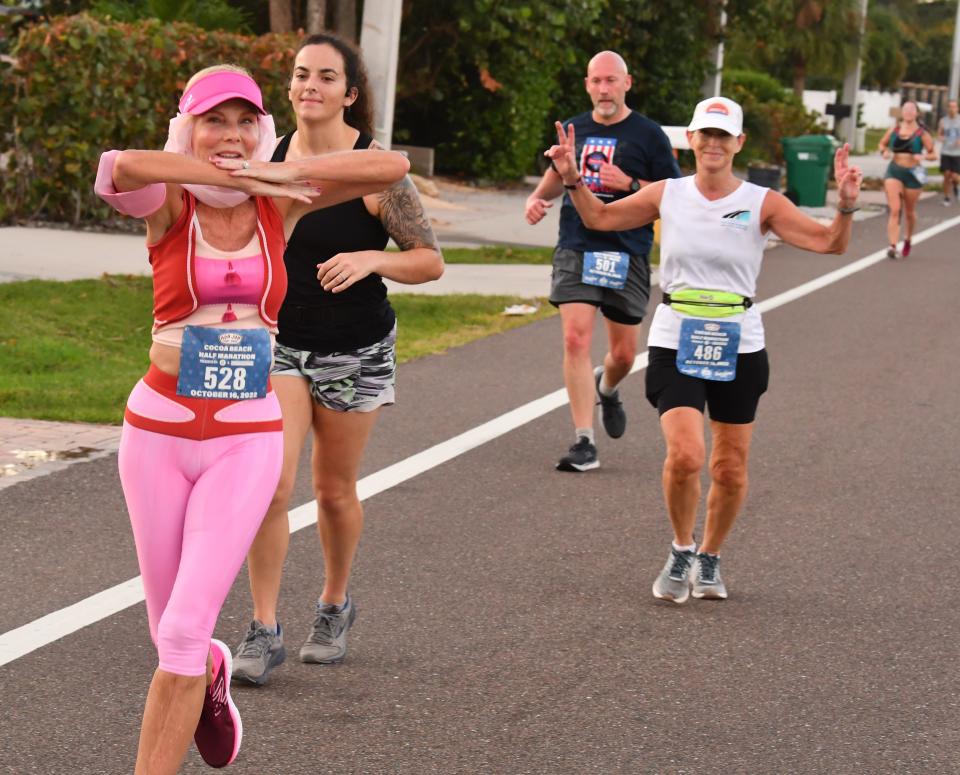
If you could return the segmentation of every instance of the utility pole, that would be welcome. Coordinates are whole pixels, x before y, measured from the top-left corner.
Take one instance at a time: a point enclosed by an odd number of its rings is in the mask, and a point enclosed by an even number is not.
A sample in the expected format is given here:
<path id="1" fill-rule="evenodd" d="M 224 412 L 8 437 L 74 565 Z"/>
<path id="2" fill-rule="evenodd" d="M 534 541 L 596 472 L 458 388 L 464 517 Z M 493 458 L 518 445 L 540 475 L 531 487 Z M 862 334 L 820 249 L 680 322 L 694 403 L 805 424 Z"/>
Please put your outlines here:
<path id="1" fill-rule="evenodd" d="M 375 139 L 387 150 L 391 147 L 402 6 L 402 0 L 364 0 L 360 44 L 368 72 L 370 84 L 373 95 Z"/>
<path id="2" fill-rule="evenodd" d="M 859 105 L 858 96 L 860 84 L 863 52 L 865 48 L 865 27 L 868 5 L 868 0 L 861 0 L 859 35 L 859 48 L 855 63 L 848 70 L 844 79 L 841 104 L 850 105 L 850 115 L 839 120 L 838 133 L 841 139 L 850 144 L 852 151 L 862 151 L 862 148 L 857 148 L 857 118 Z"/>
<path id="3" fill-rule="evenodd" d="M 725 8 L 726 0 L 715 0 L 715 10 L 720 12 L 713 18 L 716 24 L 716 30 L 715 34 L 716 44 L 710 57 L 712 72 L 706 76 L 702 89 L 702 94 L 704 99 L 721 95 L 724 46 L 723 42 L 727 18 Z"/>
<path id="4" fill-rule="evenodd" d="M 953 41 L 949 86 L 949 99 L 958 99 L 958 87 L 960 87 L 960 0 L 958 1 Z"/>

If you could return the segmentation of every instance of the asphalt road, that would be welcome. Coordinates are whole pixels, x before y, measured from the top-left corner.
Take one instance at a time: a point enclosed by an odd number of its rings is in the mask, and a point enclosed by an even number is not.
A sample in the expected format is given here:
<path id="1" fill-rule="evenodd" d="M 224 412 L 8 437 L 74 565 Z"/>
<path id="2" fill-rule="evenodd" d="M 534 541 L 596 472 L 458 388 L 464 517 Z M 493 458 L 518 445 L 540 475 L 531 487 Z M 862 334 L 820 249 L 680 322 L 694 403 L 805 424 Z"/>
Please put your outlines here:
<path id="1" fill-rule="evenodd" d="M 757 420 L 748 502 L 723 554 L 728 601 L 693 601 L 681 607 L 652 600 L 650 585 L 666 557 L 670 537 L 659 485 L 663 449 L 655 413 L 643 400 L 643 374 L 631 376 L 622 388 L 631 421 L 623 440 L 600 439 L 601 470 L 582 475 L 557 473 L 552 465 L 572 439 L 567 407 L 556 410 L 365 501 L 367 524 L 352 585 L 359 612 L 347 661 L 335 667 L 306 666 L 295 660 L 319 590 L 320 558 L 313 529 L 293 535 L 280 611 L 292 657 L 262 689 L 236 687 L 246 735 L 233 773 L 909 773 L 958 771 L 958 617 L 954 587 L 960 426 L 954 407 L 958 340 L 953 312 L 959 282 L 957 227 L 919 244 L 906 262 L 885 261 L 764 315 L 773 374 Z M 131 773 L 142 705 L 155 658 L 141 603 L 0 667 L 0 773 Z M 8 488 L 1 495 L 0 633 L 138 575 L 114 455 Z M 367 475 L 561 387 L 559 321 L 555 318 L 402 366 L 397 405 L 384 411 L 363 465 Z M 820 256 L 780 247 L 768 253 L 758 296 L 766 299 L 883 247 L 882 220 L 859 224 L 847 256 Z M 235 645 L 250 618 L 245 576 L 240 576 L 218 623 L 217 636 Z M 934 202 L 921 204 L 920 231 L 956 213 Z M 183 772 L 208 771 L 192 750 Z M 302 470 L 296 503 L 311 499 Z"/>

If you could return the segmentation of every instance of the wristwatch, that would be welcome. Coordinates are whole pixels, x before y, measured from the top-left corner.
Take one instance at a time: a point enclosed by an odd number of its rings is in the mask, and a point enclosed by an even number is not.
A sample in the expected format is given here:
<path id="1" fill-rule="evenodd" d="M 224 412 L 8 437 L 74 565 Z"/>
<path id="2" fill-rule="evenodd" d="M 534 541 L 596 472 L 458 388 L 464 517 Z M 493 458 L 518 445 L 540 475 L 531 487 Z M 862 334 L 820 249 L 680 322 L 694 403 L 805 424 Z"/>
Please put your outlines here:
<path id="1" fill-rule="evenodd" d="M 630 193 L 635 193 L 641 189 L 640 181 L 636 178 L 632 178 L 629 185 L 629 189 Z"/>

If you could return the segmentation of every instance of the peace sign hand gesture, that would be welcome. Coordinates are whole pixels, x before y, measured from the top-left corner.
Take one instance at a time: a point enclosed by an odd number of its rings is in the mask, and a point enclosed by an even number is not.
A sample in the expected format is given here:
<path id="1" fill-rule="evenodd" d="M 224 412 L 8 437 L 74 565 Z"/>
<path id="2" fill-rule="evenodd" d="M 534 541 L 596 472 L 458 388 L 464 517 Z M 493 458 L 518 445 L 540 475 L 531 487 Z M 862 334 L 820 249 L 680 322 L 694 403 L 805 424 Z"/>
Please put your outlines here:
<path id="1" fill-rule="evenodd" d="M 555 125 L 557 133 L 557 144 L 544 152 L 545 156 L 550 159 L 565 185 L 570 185 L 576 182 L 578 175 L 575 154 L 575 130 L 572 122 L 568 127 L 565 133 L 562 123 L 557 121 Z"/>
<path id="2" fill-rule="evenodd" d="M 859 167 L 849 165 L 849 145 L 845 144 L 835 153 L 834 164 L 834 175 L 837 185 L 839 199 L 843 206 L 848 206 L 855 202 L 859 196 L 863 175 Z"/>

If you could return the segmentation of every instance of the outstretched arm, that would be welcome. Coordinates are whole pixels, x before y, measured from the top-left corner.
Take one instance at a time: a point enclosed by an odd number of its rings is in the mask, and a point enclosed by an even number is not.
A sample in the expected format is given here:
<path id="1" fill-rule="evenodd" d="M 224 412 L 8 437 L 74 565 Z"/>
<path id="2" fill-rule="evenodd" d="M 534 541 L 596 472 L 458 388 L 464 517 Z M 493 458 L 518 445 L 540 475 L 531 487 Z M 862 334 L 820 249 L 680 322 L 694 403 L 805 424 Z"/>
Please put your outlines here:
<path id="1" fill-rule="evenodd" d="M 229 174 L 216 168 L 212 164 L 178 154 L 159 151 L 113 150 L 102 153 L 94 187 L 96 194 L 122 214 L 144 219 L 147 226 L 148 242 L 156 242 L 179 216 L 182 206 L 182 190 L 179 185 L 188 183 L 221 185 L 242 190 L 248 193 L 302 198 L 307 203 L 316 192 L 303 185 L 280 185 L 230 178 Z"/>
<path id="2" fill-rule="evenodd" d="M 584 224 L 588 229 L 604 231 L 620 231 L 642 226 L 655 220 L 659 215 L 659 208 L 665 182 L 660 181 L 644 187 L 639 192 L 606 205 L 584 186 L 577 170 L 574 156 L 575 142 L 575 130 L 572 123 L 565 132 L 561 122 L 556 122 L 558 142 L 544 153 L 554 164 L 566 189 Z"/>
<path id="3" fill-rule="evenodd" d="M 839 208 L 834 221 L 828 226 L 824 226 L 803 213 L 783 195 L 773 191 L 767 192 L 760 217 L 765 231 L 772 230 L 784 241 L 791 245 L 815 252 L 840 254 L 845 252 L 850 238 L 853 218 L 851 210 L 855 208 L 863 175 L 859 168 L 848 166 L 849 145 L 845 144 L 835 155 L 834 170 L 838 186 Z"/>
<path id="4" fill-rule="evenodd" d="M 214 164 L 181 154 L 163 151 L 127 150 L 119 153 L 114 163 L 113 180 L 118 191 L 132 191 L 154 183 L 215 185 L 243 191 L 252 195 L 288 197 L 308 203 L 316 192 L 301 181 L 283 181 L 275 182 L 234 177 L 227 171 L 219 168 Z"/>
<path id="5" fill-rule="evenodd" d="M 288 230 L 305 213 L 383 190 L 402 179 L 409 171 L 409 163 L 403 155 L 397 152 L 375 149 L 336 152 L 277 163 L 268 162 L 215 159 L 214 164 L 222 170 L 228 170 L 235 179 L 247 179 L 273 183 L 292 184 L 303 181 L 321 190 L 310 202 L 290 202 L 278 201 L 277 205 L 288 224 Z"/>

